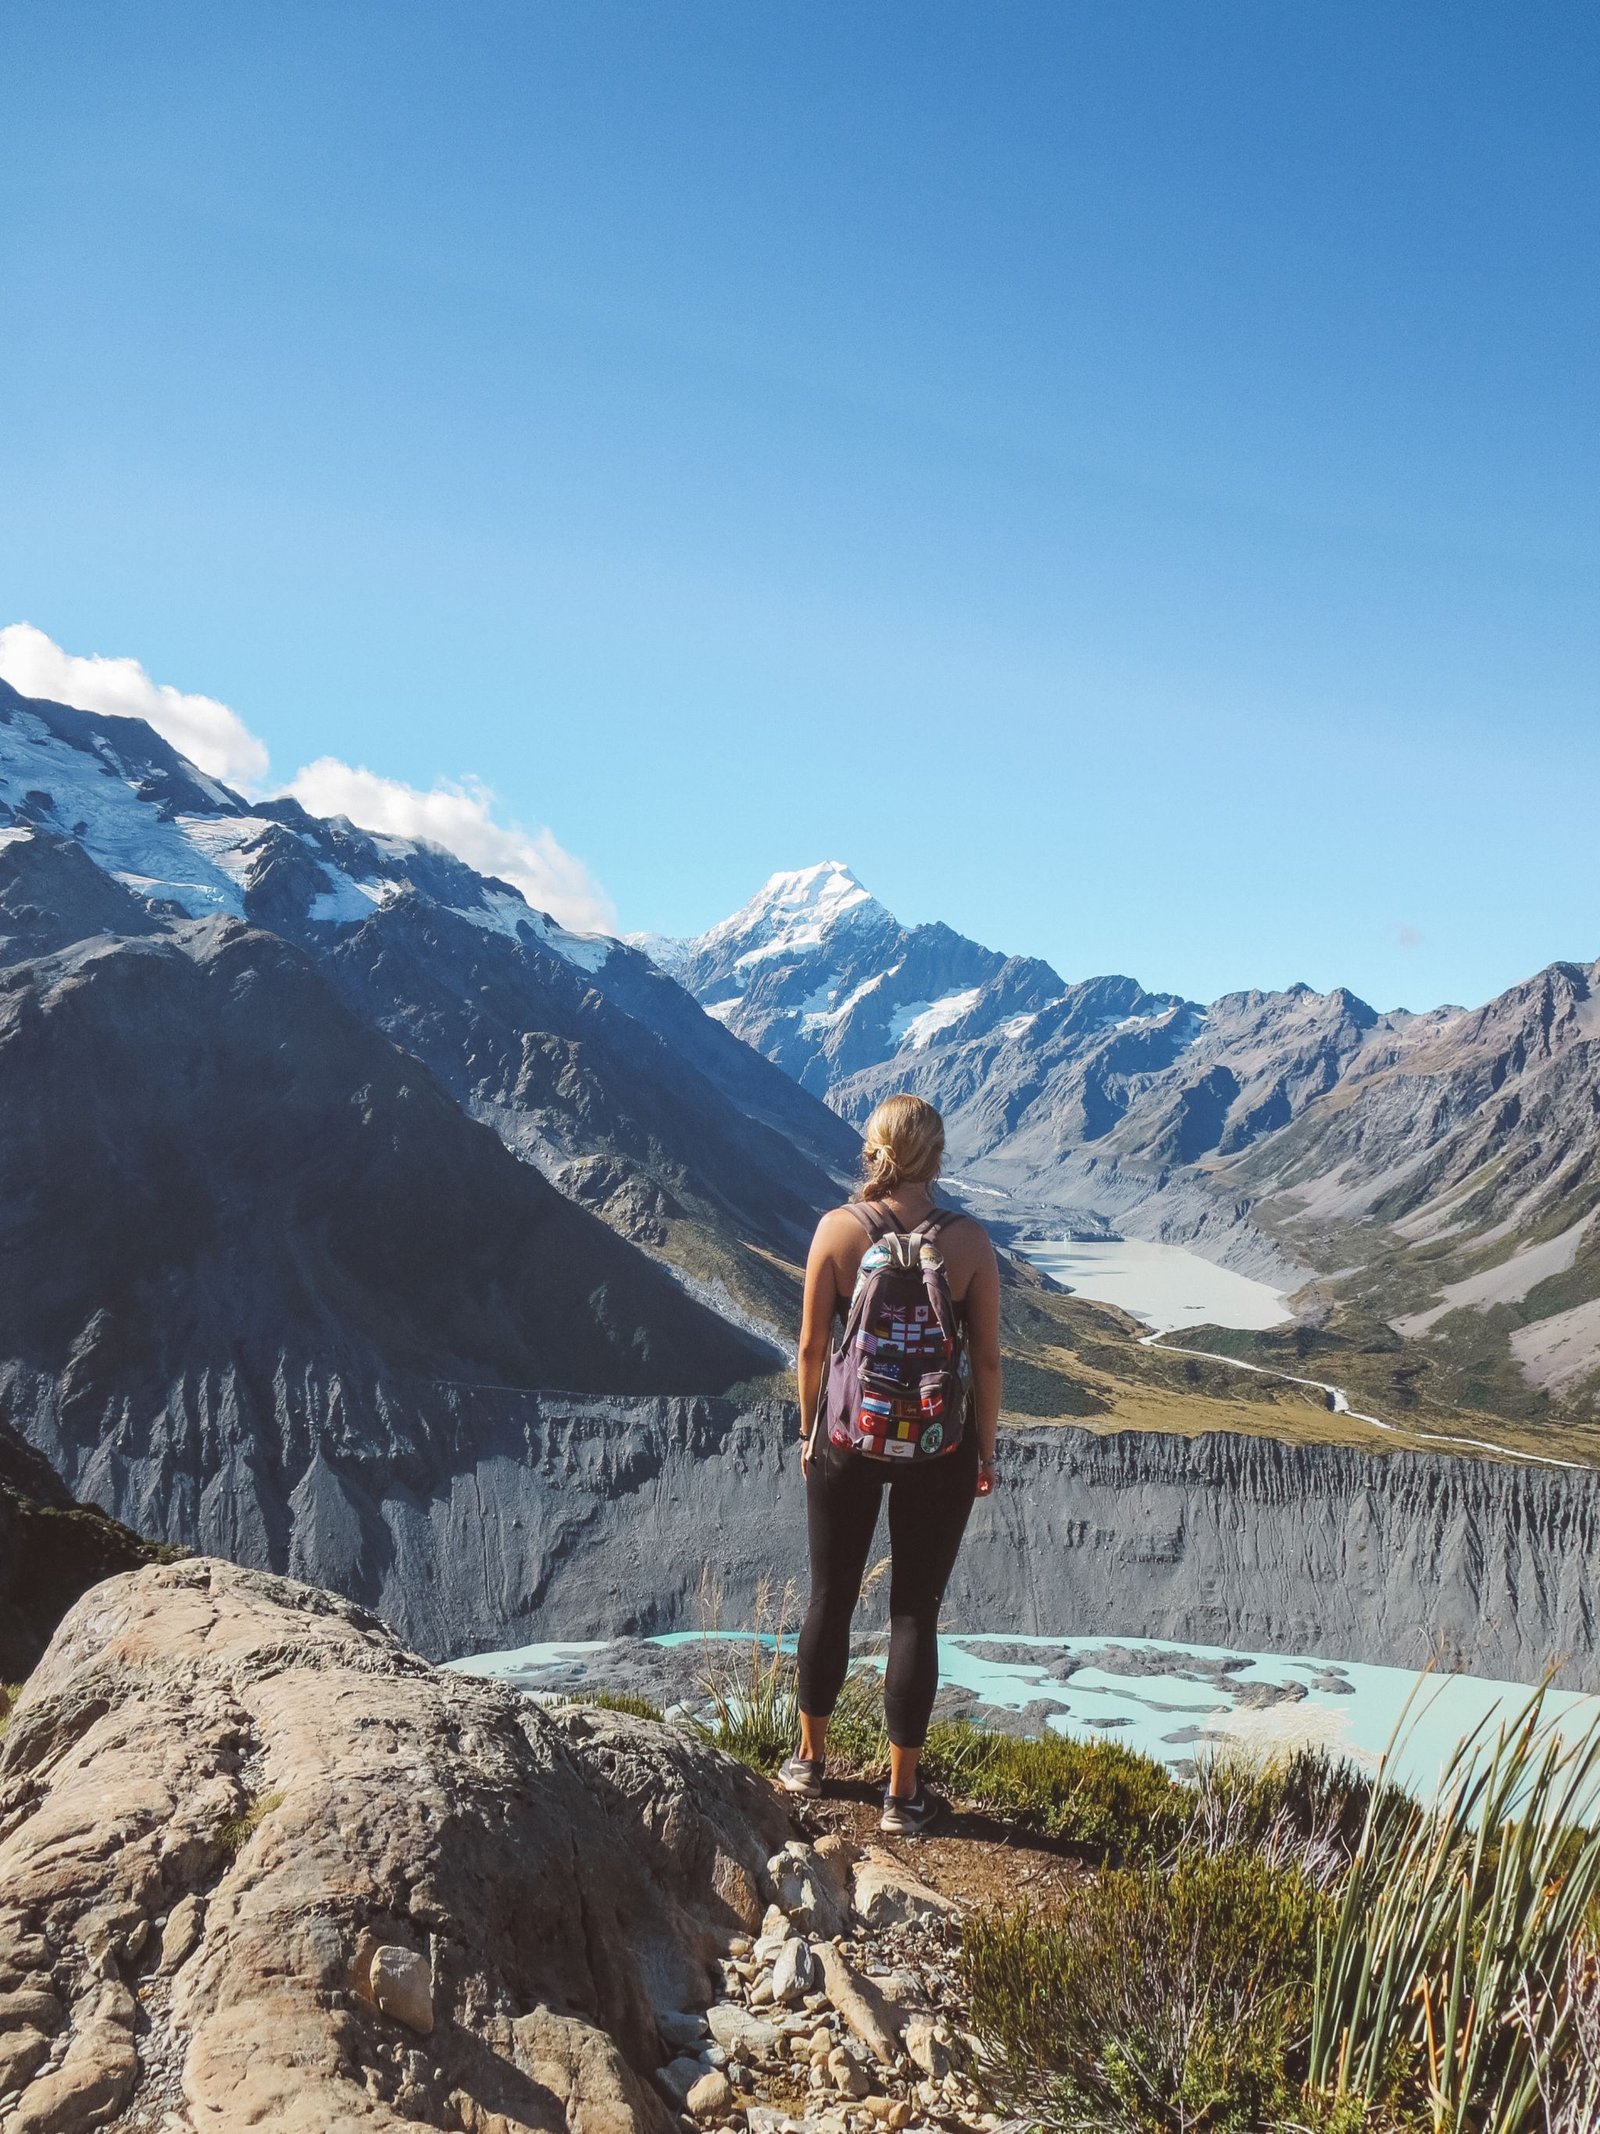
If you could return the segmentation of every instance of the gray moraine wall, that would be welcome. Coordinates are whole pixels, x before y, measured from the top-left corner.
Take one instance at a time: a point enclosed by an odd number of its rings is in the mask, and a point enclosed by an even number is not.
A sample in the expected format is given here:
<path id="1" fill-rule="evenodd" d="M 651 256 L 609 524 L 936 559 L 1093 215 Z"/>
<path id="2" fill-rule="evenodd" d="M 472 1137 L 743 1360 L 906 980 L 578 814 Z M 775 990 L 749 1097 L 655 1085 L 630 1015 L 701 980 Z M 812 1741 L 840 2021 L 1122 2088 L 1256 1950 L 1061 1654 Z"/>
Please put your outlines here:
<path id="1" fill-rule="evenodd" d="M 440 1385 L 352 1393 L 337 1380 L 280 1379 L 256 1399 L 227 1373 L 179 1385 L 162 1401 L 86 1412 L 51 1380 L 0 1372 L 0 1413 L 49 1459 L 72 1489 L 145 1534 L 333 1588 L 382 1614 L 417 1650 L 437 1658 L 549 1639 L 581 1639 L 699 1627 L 709 1584 L 726 1627 L 747 1625 L 759 1585 L 805 1587 L 804 1509 L 792 1407 L 705 1398 L 643 1400 L 523 1394 Z M 1600 1580 L 1600 1476 L 1449 1457 L 1300 1446 L 1220 1433 L 1195 1439 L 1040 1424 L 1004 1436 L 1002 1488 L 976 1507 L 946 1604 L 951 1630 L 1156 1637 L 1409 1666 L 1435 1658 L 1477 1674 L 1528 1681 L 1553 1664 L 1563 1685 L 1600 1690 L 1595 1631 Z"/>

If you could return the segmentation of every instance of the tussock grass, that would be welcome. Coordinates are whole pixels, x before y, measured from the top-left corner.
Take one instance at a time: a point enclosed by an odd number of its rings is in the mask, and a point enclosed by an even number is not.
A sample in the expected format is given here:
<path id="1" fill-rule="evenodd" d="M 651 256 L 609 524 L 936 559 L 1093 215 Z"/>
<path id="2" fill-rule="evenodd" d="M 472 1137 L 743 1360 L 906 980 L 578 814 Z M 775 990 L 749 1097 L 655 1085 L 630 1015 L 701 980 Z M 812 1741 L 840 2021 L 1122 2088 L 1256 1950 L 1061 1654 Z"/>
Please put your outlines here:
<path id="1" fill-rule="evenodd" d="M 786 1586 L 775 1603 L 769 1581 L 762 1580 L 756 1591 L 749 1636 L 721 1636 L 722 1594 L 709 1575 L 702 1579 L 700 1598 L 702 1634 L 696 1681 L 707 1709 L 691 1723 L 701 1736 L 761 1772 L 772 1773 L 794 1750 L 799 1736 L 799 1710 L 795 1664 L 786 1642 L 798 1607 L 794 1588 Z"/>
<path id="2" fill-rule="evenodd" d="M 665 1716 L 662 1710 L 649 1699 L 629 1692 L 598 1690 L 588 1694 L 578 1693 L 562 1697 L 557 1700 L 562 1706 L 583 1706 L 612 1711 L 647 1720 L 662 1722 Z"/>
<path id="3" fill-rule="evenodd" d="M 1431 1811 L 1406 1813 L 1387 1788 L 1375 1791 L 1355 1857 L 1319 1950 L 1314 2018 L 1309 2047 L 1309 2083 L 1332 2094 L 1382 2097 L 1403 2064 L 1438 2127 L 1483 2129 L 1485 2134 L 1539 2134 L 1551 2122 L 1550 2102 L 1570 2093 L 1580 2009 L 1592 2001 L 1595 1952 L 1590 1930 L 1600 1887 L 1600 1731 L 1568 1746 L 1546 1721 L 1542 1687 L 1511 1722 L 1476 1728 L 1451 1757 Z"/>
<path id="4" fill-rule="evenodd" d="M 281 1791 L 275 1790 L 251 1796 L 241 1814 L 224 1824 L 217 1835 L 224 1857 L 230 1862 L 236 1858 L 265 1818 L 281 1805 L 284 1797 Z"/>
<path id="5" fill-rule="evenodd" d="M 1186 1850 L 1212 1853 L 1245 1848 L 1259 1853 L 1273 1865 L 1295 1865 L 1320 1888 L 1340 1880 L 1356 1854 L 1372 1805 L 1376 1781 L 1349 1761 L 1310 1747 L 1265 1760 L 1226 1745 L 1197 1759 L 1193 1815 L 1183 1841 Z M 1421 1811 L 1409 1795 L 1391 1785 L 1389 1811 L 1399 1818 L 1419 1818 Z"/>

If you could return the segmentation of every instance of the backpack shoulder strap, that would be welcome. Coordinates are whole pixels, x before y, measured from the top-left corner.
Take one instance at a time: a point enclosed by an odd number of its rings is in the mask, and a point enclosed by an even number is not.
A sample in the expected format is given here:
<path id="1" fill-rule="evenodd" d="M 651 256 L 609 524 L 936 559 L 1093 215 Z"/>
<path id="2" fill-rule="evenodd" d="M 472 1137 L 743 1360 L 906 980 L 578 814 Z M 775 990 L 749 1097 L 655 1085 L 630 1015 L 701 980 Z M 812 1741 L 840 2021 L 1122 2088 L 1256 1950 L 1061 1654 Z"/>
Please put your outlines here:
<path id="1" fill-rule="evenodd" d="M 897 1227 L 892 1213 L 878 1203 L 856 1200 L 845 1204 L 845 1211 L 853 1217 L 866 1232 L 870 1243 L 875 1243 Z"/>
<path id="2" fill-rule="evenodd" d="M 930 1238 L 935 1237 L 955 1224 L 973 1219 L 963 1210 L 938 1206 L 918 1228 L 919 1234 Z"/>

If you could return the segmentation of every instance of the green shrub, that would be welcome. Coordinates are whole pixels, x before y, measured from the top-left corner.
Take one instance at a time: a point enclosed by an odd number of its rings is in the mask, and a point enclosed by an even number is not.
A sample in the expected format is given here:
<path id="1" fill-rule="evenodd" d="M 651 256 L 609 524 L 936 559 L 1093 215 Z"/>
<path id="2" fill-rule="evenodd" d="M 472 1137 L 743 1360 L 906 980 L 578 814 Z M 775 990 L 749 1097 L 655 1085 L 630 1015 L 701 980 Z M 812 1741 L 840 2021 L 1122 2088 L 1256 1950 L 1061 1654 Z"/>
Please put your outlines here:
<path id="1" fill-rule="evenodd" d="M 0 1741 L 4 1740 L 10 1721 L 12 1710 L 22 1691 L 23 1684 L 0 1684 Z"/>
<path id="2" fill-rule="evenodd" d="M 1090 1853 L 1116 1862 L 1160 1856 L 1174 1849 L 1191 1821 L 1195 1796 L 1153 1760 L 1105 1739 L 1082 1740 L 1051 1732 L 1032 1740 L 986 1731 L 966 1721 L 937 1724 L 931 1729 L 921 1765 L 934 1784 L 982 1808 L 1013 1819 Z"/>
<path id="3" fill-rule="evenodd" d="M 1241 2134 L 1267 2125 L 1306 2124 L 1299 2105 L 1319 1927 L 1328 1902 L 1296 1868 L 1276 1868 L 1248 1850 L 1182 1857 L 1173 1868 L 1112 1869 L 1074 1889 L 1052 1915 L 977 1918 L 963 1932 L 962 1962 L 971 2018 L 999 2091 L 1032 2122 L 1045 2128 L 1115 2130 L 1117 2134 Z"/>

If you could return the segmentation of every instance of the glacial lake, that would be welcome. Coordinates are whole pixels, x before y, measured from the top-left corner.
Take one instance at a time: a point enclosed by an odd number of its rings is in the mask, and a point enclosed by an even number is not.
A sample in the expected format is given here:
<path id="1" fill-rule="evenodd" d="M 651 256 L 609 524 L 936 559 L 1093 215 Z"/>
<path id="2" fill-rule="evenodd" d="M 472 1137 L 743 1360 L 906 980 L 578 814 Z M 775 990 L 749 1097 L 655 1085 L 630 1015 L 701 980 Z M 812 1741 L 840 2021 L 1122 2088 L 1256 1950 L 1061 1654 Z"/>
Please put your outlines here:
<path id="1" fill-rule="evenodd" d="M 1018 1637 L 997 1633 L 941 1636 L 941 1704 L 967 1710 L 977 1721 L 1025 1712 L 1031 1728 L 1114 1740 L 1181 1771 L 1199 1756 L 1230 1749 L 1265 1758 L 1316 1745 L 1372 1771 L 1405 1717 L 1407 1721 L 1391 1775 L 1424 1798 L 1432 1792 L 1452 1748 L 1482 1722 L 1510 1718 L 1525 1706 L 1528 1686 L 1466 1675 L 1433 1674 L 1319 1657 L 1251 1654 L 1197 1643 L 1106 1637 Z M 644 1639 L 539 1644 L 455 1661 L 458 1670 L 509 1682 L 536 1696 L 570 1696 L 601 1688 L 644 1694 L 667 1710 L 696 1708 L 711 1640 L 694 1631 Z M 1551 1690 L 1545 1712 L 1566 1740 L 1578 1739 L 1600 1724 L 1600 1696 Z"/>
<path id="2" fill-rule="evenodd" d="M 1021 1240 L 1012 1248 L 1036 1267 L 1083 1296 L 1118 1306 L 1161 1334 L 1206 1323 L 1241 1330 L 1263 1330 L 1285 1323 L 1291 1316 L 1286 1295 L 1266 1283 L 1226 1269 L 1185 1248 L 1144 1240 L 1090 1241 L 1060 1240 Z"/>

